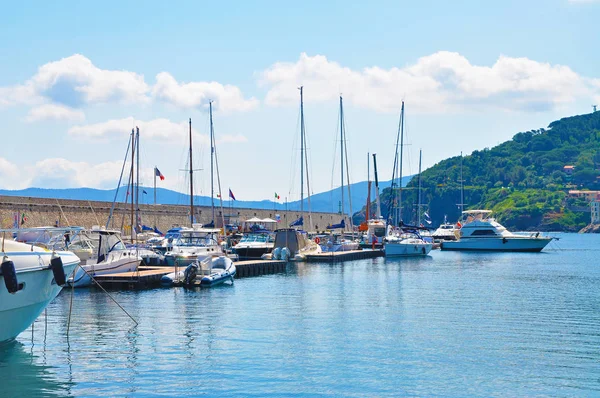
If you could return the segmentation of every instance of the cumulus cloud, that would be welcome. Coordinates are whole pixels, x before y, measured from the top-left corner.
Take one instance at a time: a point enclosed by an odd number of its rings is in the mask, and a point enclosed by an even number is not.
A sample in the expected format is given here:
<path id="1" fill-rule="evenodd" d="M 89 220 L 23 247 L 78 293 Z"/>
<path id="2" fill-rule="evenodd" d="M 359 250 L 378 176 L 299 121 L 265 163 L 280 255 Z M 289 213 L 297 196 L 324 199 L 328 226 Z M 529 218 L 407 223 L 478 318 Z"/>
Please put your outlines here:
<path id="1" fill-rule="evenodd" d="M 231 85 L 225 85 L 215 82 L 199 82 L 179 83 L 173 76 L 166 72 L 161 72 L 156 77 L 156 83 L 152 89 L 152 95 L 156 98 L 182 108 L 203 108 L 208 106 L 209 101 L 214 100 L 213 106 L 225 112 L 240 111 L 248 111 L 258 106 L 258 100 L 254 98 L 245 99 L 241 91 L 238 87 Z"/>
<path id="2" fill-rule="evenodd" d="M 297 86 L 305 85 L 305 97 L 311 101 L 331 101 L 341 92 L 346 100 L 357 106 L 383 112 L 397 112 L 401 101 L 406 98 L 412 109 L 422 112 L 450 111 L 465 107 L 484 106 L 513 110 L 539 111 L 551 109 L 583 97 L 589 97 L 599 93 L 590 80 L 580 76 L 568 67 L 537 62 L 526 58 L 515 58 L 500 56 L 492 67 L 472 65 L 466 57 L 454 52 L 441 51 L 418 59 L 416 63 L 400 68 L 383 69 L 375 66 L 357 70 L 342 66 L 321 55 L 312 56 L 302 53 L 298 61 L 292 63 L 279 61 L 260 74 L 260 84 L 269 88 L 265 102 L 269 105 L 276 106 L 298 102 Z"/>
<path id="3" fill-rule="evenodd" d="M 201 108 L 207 106 L 209 100 L 213 100 L 216 108 L 226 112 L 245 111 L 255 108 L 258 104 L 258 100 L 254 98 L 245 99 L 240 89 L 233 85 L 226 85 L 216 82 L 198 82 L 179 83 L 168 71 L 156 74 L 156 83 L 152 87 L 146 83 L 143 75 L 131 71 L 102 69 L 94 65 L 91 60 L 79 53 L 65 58 L 42 65 L 35 75 L 22 84 L 8 87 L 0 87 L 0 106 L 18 105 L 56 104 L 72 108 L 101 103 L 144 103 L 157 99 L 181 108 Z"/>
<path id="4" fill-rule="evenodd" d="M 29 122 L 33 122 L 49 120 L 81 121 L 85 120 L 85 115 L 83 111 L 60 105 L 54 104 L 44 104 L 30 109 L 26 119 Z"/>

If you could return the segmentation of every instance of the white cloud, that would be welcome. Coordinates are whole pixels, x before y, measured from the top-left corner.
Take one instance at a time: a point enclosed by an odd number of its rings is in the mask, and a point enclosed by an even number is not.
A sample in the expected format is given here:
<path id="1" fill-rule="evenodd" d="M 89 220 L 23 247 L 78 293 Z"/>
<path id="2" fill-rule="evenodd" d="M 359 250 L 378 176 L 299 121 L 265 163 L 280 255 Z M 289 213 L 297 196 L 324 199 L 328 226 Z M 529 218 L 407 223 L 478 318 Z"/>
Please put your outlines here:
<path id="1" fill-rule="evenodd" d="M 85 115 L 83 111 L 60 105 L 54 104 L 44 104 L 31 109 L 28 114 L 26 120 L 29 122 L 34 122 L 48 120 L 85 121 Z"/>
<path id="2" fill-rule="evenodd" d="M 38 103 L 43 100 L 72 107 L 76 107 L 92 103 L 118 102 L 131 103 L 144 102 L 148 100 L 149 87 L 145 82 L 143 76 L 132 72 L 101 69 L 92 64 L 91 60 L 80 54 L 76 54 L 57 61 L 48 63 L 40 67 L 35 75 L 23 84 L 11 87 L 0 88 L 1 93 L 6 95 L 3 105 Z"/>
<path id="3" fill-rule="evenodd" d="M 257 108 L 259 101 L 253 97 L 249 99 L 244 99 L 242 92 L 238 87 L 231 85 L 224 85 L 217 82 L 200 82 L 178 83 L 173 76 L 166 72 L 161 72 L 156 77 L 156 83 L 153 87 L 152 91 L 152 95 L 156 98 L 182 108 L 203 108 L 207 107 L 210 100 L 214 101 L 214 107 L 224 112 L 241 111 L 246 111 Z"/>
<path id="4" fill-rule="evenodd" d="M 485 106 L 513 110 L 547 110 L 572 102 L 579 98 L 592 96 L 598 92 L 590 80 L 580 76 L 568 67 L 537 62 L 526 58 L 514 58 L 501 56 L 492 67 L 472 65 L 465 57 L 453 52 L 442 51 L 420 58 L 415 64 L 400 68 L 383 69 L 378 67 L 369 67 L 359 71 L 344 67 L 322 55 L 312 56 L 302 53 L 298 61 L 294 63 L 277 62 L 260 75 L 260 84 L 269 87 L 265 102 L 273 106 L 295 103 L 299 100 L 297 89 L 300 85 L 305 85 L 305 99 L 312 101 L 329 101 L 335 99 L 341 92 L 346 100 L 357 106 L 383 112 L 397 112 L 401 101 L 406 98 L 413 110 L 423 112 L 450 111 L 466 107 Z"/>

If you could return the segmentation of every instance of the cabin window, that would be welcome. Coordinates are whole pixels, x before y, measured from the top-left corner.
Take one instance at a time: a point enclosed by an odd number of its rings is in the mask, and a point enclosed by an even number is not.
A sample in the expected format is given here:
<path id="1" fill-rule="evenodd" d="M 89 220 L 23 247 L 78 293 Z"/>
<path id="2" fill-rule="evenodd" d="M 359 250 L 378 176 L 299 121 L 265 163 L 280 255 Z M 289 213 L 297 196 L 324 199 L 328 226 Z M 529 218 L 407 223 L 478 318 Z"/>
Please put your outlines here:
<path id="1" fill-rule="evenodd" d="M 496 234 L 495 230 L 487 229 L 485 230 L 476 230 L 470 235 L 473 236 L 491 236 L 489 235 L 495 236 Z"/>

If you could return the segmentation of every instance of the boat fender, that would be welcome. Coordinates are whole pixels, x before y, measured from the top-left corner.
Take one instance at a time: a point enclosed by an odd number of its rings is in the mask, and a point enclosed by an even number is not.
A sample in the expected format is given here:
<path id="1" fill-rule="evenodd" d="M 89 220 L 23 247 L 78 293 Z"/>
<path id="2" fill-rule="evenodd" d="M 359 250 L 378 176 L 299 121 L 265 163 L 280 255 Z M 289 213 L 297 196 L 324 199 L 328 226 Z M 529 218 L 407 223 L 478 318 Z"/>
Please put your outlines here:
<path id="1" fill-rule="evenodd" d="M 423 255 L 427 254 L 426 253 L 426 250 L 423 246 L 422 251 Z"/>
<path id="2" fill-rule="evenodd" d="M 13 261 L 6 256 L 4 256 L 2 263 L 0 267 L 2 276 L 4 277 L 5 285 L 9 293 L 13 294 L 16 293 L 19 289 L 15 267 Z"/>
<path id="3" fill-rule="evenodd" d="M 507 239 L 504 237 L 502 240 L 503 244 L 506 244 L 507 243 Z"/>
<path id="4" fill-rule="evenodd" d="M 63 263 L 61 257 L 54 253 L 51 258 L 50 263 L 50 269 L 52 270 L 56 284 L 59 286 L 64 286 L 66 282 L 66 276 L 65 276 Z"/>
<path id="5" fill-rule="evenodd" d="M 284 261 L 288 261 L 291 255 L 291 254 L 290 250 L 286 247 L 285 247 L 281 249 L 281 252 L 280 259 Z"/>
<path id="6" fill-rule="evenodd" d="M 315 237 L 314 242 L 315 240 L 315 243 L 319 244 L 320 242 L 320 238 L 319 237 Z"/>
<path id="7" fill-rule="evenodd" d="M 195 263 L 191 263 L 193 264 L 188 265 L 185 270 L 184 273 L 184 281 L 185 285 L 191 285 L 195 279 L 197 275 L 198 267 Z"/>

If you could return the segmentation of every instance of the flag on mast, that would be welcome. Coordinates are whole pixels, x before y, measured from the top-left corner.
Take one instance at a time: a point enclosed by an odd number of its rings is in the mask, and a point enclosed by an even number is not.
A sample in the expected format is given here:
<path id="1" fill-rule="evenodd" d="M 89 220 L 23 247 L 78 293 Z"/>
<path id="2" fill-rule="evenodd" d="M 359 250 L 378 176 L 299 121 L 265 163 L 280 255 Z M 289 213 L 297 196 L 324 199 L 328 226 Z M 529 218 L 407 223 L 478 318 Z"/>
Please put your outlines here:
<path id="1" fill-rule="evenodd" d="M 229 197 L 234 200 L 236 200 L 236 199 L 233 193 L 229 187 Z"/>
<path id="2" fill-rule="evenodd" d="M 275 191 L 274 195 L 275 199 L 279 200 L 280 198 L 280 197 Z"/>
<path id="3" fill-rule="evenodd" d="M 163 175 L 157 167 L 155 167 L 155 176 L 160 178 L 161 181 L 165 179 L 164 175 Z"/>

